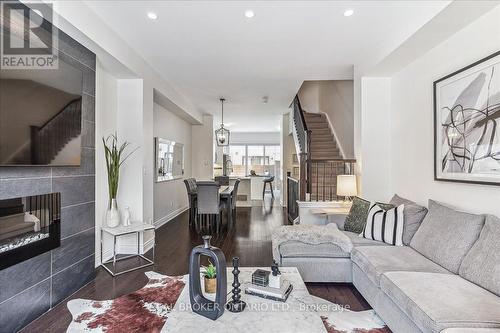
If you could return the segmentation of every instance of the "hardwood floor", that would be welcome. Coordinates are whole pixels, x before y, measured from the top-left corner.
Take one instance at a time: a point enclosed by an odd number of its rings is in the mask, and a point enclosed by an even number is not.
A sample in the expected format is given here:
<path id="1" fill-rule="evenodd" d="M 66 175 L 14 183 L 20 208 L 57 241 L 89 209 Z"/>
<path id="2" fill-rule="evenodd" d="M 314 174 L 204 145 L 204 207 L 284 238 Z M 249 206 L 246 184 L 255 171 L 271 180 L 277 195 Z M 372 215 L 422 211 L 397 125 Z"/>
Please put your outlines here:
<path id="1" fill-rule="evenodd" d="M 188 258 L 191 250 L 194 246 L 202 244 L 201 235 L 188 227 L 188 214 L 184 213 L 157 230 L 156 235 L 156 266 L 129 273 L 113 278 L 101 268 L 98 269 L 96 278 L 69 298 L 27 326 L 22 332 L 48 332 L 52 333 L 65 332 L 71 320 L 71 316 L 66 306 L 68 300 L 78 298 L 101 300 L 112 299 L 136 290 L 145 285 L 147 281 L 144 272 L 150 270 L 169 275 L 180 275 L 188 273 Z M 237 208 L 237 223 L 232 227 L 213 235 L 212 244 L 222 249 L 226 256 L 229 265 L 233 256 L 239 256 L 241 266 L 270 266 L 272 262 L 271 247 L 271 233 L 274 228 L 284 224 L 288 224 L 286 214 L 281 207 L 272 207 Z M 351 310 L 358 311 L 370 309 L 368 304 L 352 285 L 348 284 L 318 283 L 308 283 L 307 287 L 312 294 L 338 304 L 349 306 Z"/>

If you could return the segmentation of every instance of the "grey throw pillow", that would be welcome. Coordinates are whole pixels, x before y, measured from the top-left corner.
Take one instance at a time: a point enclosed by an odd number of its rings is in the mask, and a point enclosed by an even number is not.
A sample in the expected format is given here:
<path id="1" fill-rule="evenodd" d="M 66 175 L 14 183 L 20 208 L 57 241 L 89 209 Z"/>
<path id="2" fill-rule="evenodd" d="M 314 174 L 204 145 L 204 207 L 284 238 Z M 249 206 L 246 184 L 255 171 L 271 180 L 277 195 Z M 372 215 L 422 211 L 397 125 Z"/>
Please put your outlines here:
<path id="1" fill-rule="evenodd" d="M 344 229 L 346 231 L 354 232 L 359 234 L 363 232 L 367 219 L 370 207 L 370 201 L 368 201 L 358 197 L 354 197 L 352 205 L 350 211 L 345 220 Z M 390 204 L 380 203 L 376 202 L 382 209 L 387 210 L 394 208 L 394 205 Z"/>
<path id="2" fill-rule="evenodd" d="M 370 206 L 370 201 L 368 201 L 358 197 L 354 197 L 352 205 L 349 213 L 346 218 L 344 226 L 344 230 L 360 234 L 363 230 L 366 223 L 366 218 L 367 220 L 368 213 Z"/>
<path id="3" fill-rule="evenodd" d="M 479 238 L 465 257 L 460 267 L 459 272 L 460 276 L 490 291 L 500 297 L 500 219 L 494 216 L 489 215 L 486 219 L 485 225 L 481 232 Z"/>
<path id="4" fill-rule="evenodd" d="M 429 200 L 429 212 L 410 242 L 411 247 L 429 259 L 437 263 L 453 273 L 457 274 L 462 260 L 469 251 L 478 238 L 485 221 L 485 216 L 466 213 L 455 210 L 442 205 L 432 200 Z"/>
<path id="5" fill-rule="evenodd" d="M 414 202 L 394 194 L 394 197 L 390 200 L 390 204 L 396 206 L 404 205 L 404 218 L 403 241 L 403 245 L 409 245 L 411 240 L 421 224 L 427 214 L 428 210 L 424 207 L 419 205 Z"/>

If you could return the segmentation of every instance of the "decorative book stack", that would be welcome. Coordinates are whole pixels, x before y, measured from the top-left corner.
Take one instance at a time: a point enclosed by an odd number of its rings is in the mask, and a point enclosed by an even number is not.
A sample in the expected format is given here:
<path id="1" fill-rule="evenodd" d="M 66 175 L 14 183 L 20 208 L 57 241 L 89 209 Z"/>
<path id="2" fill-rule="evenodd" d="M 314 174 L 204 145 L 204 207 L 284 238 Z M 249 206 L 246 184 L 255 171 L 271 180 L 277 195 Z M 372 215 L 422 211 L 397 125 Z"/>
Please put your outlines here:
<path id="1" fill-rule="evenodd" d="M 270 272 L 265 270 L 259 269 L 257 269 L 252 275 L 252 284 L 253 284 L 257 286 L 268 286 L 269 282 L 269 278 Z"/>
<path id="2" fill-rule="evenodd" d="M 251 285 L 245 289 L 245 293 L 248 294 L 253 295 L 272 300 L 284 302 L 286 301 L 293 288 L 289 281 L 282 278 L 277 264 L 274 262 L 272 268 L 272 275 L 269 271 L 258 269 L 252 275 L 252 285 Z"/>
<path id="3" fill-rule="evenodd" d="M 245 293 L 248 294 L 258 296 L 267 299 L 275 300 L 276 301 L 285 302 L 293 289 L 293 286 L 288 280 L 282 279 L 281 287 L 279 288 L 266 287 L 254 285 L 250 285 L 245 289 Z"/>

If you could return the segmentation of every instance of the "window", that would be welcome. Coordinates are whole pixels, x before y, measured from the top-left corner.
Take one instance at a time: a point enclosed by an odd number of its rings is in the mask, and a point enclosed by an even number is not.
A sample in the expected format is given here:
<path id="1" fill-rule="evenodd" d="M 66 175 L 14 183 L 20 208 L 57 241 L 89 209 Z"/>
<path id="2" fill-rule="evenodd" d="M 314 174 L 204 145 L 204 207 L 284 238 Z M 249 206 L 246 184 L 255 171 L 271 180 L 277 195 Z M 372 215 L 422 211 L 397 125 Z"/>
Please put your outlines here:
<path id="1" fill-rule="evenodd" d="M 233 176 L 242 177 L 246 176 L 246 146 L 231 146 L 233 145 L 229 146 L 229 150 L 228 154 L 230 155 L 232 164 L 232 171 L 229 176 Z"/>
<path id="2" fill-rule="evenodd" d="M 265 146 L 265 156 L 264 169 L 269 171 L 270 175 L 271 175 L 275 176 L 279 174 L 280 163 L 280 146 Z"/>
<path id="3" fill-rule="evenodd" d="M 277 175 L 279 172 L 279 162 L 277 167 L 276 165 L 280 160 L 280 145 L 230 145 L 225 152 L 231 156 L 232 166 L 232 172 L 229 176 L 243 177 L 249 175 L 252 169 L 258 175 L 262 175 L 267 172 L 271 175 Z"/>
<path id="4" fill-rule="evenodd" d="M 251 171 L 256 171 L 254 172 L 258 175 L 264 174 L 264 158 L 265 160 L 264 151 L 264 146 L 247 146 L 247 156 L 248 174 L 251 174 Z"/>

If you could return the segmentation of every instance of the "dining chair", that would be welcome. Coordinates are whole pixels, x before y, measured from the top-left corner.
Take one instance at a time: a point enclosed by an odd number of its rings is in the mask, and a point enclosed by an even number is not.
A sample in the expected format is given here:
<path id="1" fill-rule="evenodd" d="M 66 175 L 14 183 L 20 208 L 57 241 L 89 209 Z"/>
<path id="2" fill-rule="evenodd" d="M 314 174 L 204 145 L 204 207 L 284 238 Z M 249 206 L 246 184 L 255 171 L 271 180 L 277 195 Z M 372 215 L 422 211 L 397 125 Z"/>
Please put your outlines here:
<path id="1" fill-rule="evenodd" d="M 234 222 L 236 221 L 236 208 L 237 198 L 238 188 L 240 183 L 240 179 L 236 179 L 233 189 L 231 201 L 231 209 L 233 210 L 233 214 L 232 214 Z"/>
<path id="2" fill-rule="evenodd" d="M 189 178 L 184 180 L 184 184 L 185 184 L 188 196 L 189 206 L 189 226 L 193 225 L 196 218 L 197 202 L 197 191 L 196 180 L 193 178 Z"/>
<path id="3" fill-rule="evenodd" d="M 221 222 L 221 212 L 223 208 L 223 205 L 220 200 L 219 189 L 219 183 L 212 181 L 199 181 L 196 183 L 197 187 L 197 217 L 200 223 L 204 220 L 210 222 L 211 218 L 215 216 L 216 224 L 217 229 L 219 229 Z"/>
<path id="4" fill-rule="evenodd" d="M 228 186 L 230 181 L 230 178 L 227 176 L 218 176 L 214 177 L 214 179 L 219 185 L 224 186 L 224 185 Z"/>

